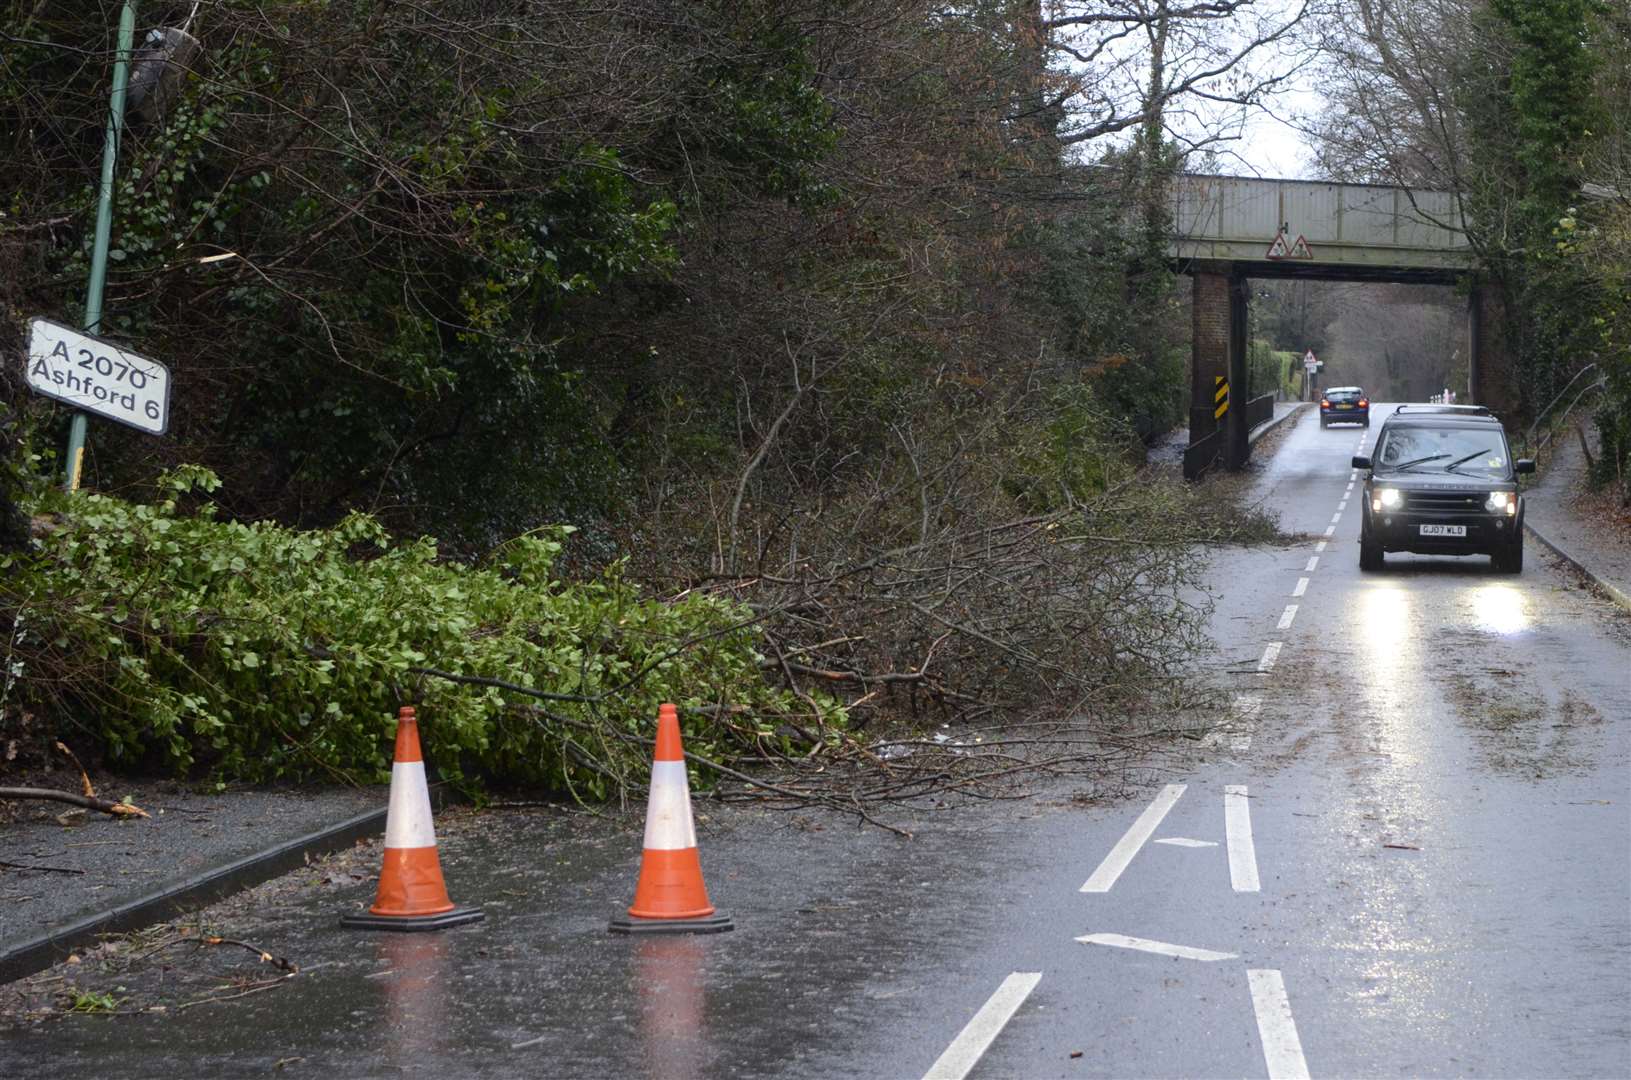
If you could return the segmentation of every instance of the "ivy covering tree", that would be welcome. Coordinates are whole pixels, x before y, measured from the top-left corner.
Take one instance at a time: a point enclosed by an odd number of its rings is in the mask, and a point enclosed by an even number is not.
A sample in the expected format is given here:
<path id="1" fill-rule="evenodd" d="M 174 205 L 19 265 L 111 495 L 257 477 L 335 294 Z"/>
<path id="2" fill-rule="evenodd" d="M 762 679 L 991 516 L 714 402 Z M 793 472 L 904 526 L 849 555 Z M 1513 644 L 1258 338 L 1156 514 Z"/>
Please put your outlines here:
<path id="1" fill-rule="evenodd" d="M 1623 417 L 1631 412 L 1623 331 L 1625 251 L 1621 242 L 1631 173 L 1626 124 L 1631 108 L 1625 6 L 1586 0 L 1452 0 L 1436 5 L 1359 5 L 1334 9 L 1325 22 L 1326 82 L 1331 101 L 1320 125 L 1323 166 L 1333 176 L 1461 192 L 1469 241 L 1500 297 L 1507 346 L 1513 354 L 1520 423 L 1552 407 L 1558 413 L 1573 401 L 1572 378 L 1596 365 L 1607 378 L 1607 396 L 1595 412 L 1605 452 L 1600 474 L 1624 485 L 1628 447 Z"/>

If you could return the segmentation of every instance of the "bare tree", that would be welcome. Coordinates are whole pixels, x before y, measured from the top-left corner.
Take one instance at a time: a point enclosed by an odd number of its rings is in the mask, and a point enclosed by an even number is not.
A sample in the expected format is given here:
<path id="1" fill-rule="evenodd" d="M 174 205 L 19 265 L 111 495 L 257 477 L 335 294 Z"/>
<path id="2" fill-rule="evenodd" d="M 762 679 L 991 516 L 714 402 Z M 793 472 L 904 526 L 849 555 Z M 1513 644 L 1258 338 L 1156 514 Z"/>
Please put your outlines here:
<path id="1" fill-rule="evenodd" d="M 1329 106 L 1314 125 L 1322 169 L 1335 178 L 1463 191 L 1466 156 L 1464 111 L 1454 76 L 1471 50 L 1483 55 L 1482 66 L 1488 66 L 1496 43 L 1477 33 L 1477 14 L 1486 6 L 1482 0 L 1429 0 L 1408 4 L 1360 0 L 1352 4 L 1334 5 L 1317 20 L 1322 56 L 1318 74 Z"/>
<path id="2" fill-rule="evenodd" d="M 1057 71 L 1055 101 L 1069 116 L 1059 133 L 1061 144 L 1078 145 L 1139 128 L 1145 141 L 1161 125 L 1168 136 L 1193 150 L 1230 137 L 1233 124 L 1246 109 L 1274 95 L 1311 57 L 1301 31 L 1312 10 L 1309 0 L 1288 4 L 1251 0 L 1056 0 L 1045 21 Z"/>

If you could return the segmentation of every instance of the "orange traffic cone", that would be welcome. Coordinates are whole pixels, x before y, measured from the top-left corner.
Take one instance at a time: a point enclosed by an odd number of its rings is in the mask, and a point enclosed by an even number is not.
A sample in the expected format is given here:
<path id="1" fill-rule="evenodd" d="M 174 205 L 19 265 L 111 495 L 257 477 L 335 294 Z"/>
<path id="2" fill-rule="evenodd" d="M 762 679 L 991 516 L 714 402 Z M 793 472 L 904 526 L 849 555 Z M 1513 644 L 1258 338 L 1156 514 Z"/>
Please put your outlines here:
<path id="1" fill-rule="evenodd" d="M 733 921 L 710 904 L 701 871 L 676 707 L 667 703 L 660 705 L 657 736 L 648 803 L 642 863 L 633 903 L 625 916 L 613 917 L 609 929 L 615 933 L 713 933 L 733 930 Z"/>
<path id="2" fill-rule="evenodd" d="M 433 930 L 484 919 L 481 909 L 457 908 L 449 899 L 438 860 L 429 795 L 417 731 L 415 708 L 401 707 L 399 714 L 386 827 L 384 859 L 376 900 L 368 912 L 343 915 L 341 922 L 345 927 L 405 931 Z"/>

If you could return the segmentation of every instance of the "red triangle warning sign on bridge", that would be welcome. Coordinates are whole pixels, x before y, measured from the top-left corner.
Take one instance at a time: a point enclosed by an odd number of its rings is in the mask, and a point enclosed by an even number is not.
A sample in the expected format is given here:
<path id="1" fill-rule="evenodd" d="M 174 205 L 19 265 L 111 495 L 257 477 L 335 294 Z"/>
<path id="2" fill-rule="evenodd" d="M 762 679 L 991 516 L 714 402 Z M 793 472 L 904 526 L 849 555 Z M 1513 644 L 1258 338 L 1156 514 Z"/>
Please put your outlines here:
<path id="1" fill-rule="evenodd" d="M 1273 260 L 1288 259 L 1313 259 L 1310 247 L 1302 235 L 1298 235 L 1294 242 L 1288 244 L 1285 231 L 1282 230 L 1274 239 L 1265 254 L 1265 258 Z"/>

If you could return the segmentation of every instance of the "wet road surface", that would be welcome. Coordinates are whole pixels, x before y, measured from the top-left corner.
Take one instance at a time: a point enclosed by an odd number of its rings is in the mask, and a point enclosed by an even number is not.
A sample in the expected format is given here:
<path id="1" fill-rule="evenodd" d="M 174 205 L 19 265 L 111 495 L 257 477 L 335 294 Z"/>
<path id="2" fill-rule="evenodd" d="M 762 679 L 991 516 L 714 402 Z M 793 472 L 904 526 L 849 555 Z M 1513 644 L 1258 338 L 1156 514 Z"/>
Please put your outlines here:
<path id="1" fill-rule="evenodd" d="M 639 834 L 556 814 L 449 814 L 438 827 L 454 900 L 484 906 L 488 921 L 436 935 L 373 935 L 339 930 L 338 914 L 371 897 L 371 885 L 341 862 L 305 871 L 297 887 L 263 888 L 211 913 L 221 927 L 303 964 L 300 976 L 268 992 L 161 1014 L 72 1017 L 60 1023 L 0 1030 L 0 1075 L 239 1076 L 267 1074 L 712 1077 L 1631 1076 L 1631 623 L 1534 550 L 1521 577 L 1493 574 L 1486 560 L 1390 555 L 1381 573 L 1358 572 L 1358 507 L 1348 458 L 1378 432 L 1383 406 L 1369 432 L 1301 419 L 1260 477 L 1256 493 L 1306 543 L 1215 554 L 1217 656 L 1203 675 L 1232 694 L 1234 714 L 1188 753 L 1157 762 L 1121 800 L 1082 806 L 1065 797 L 924 818 L 911 842 L 828 818 L 698 806 L 709 891 L 739 929 L 720 936 L 635 940 L 608 936 L 605 922 L 632 894 Z M 225 978 L 188 999 L 234 992 Z M 346 857 L 365 869 L 378 849 Z"/>

